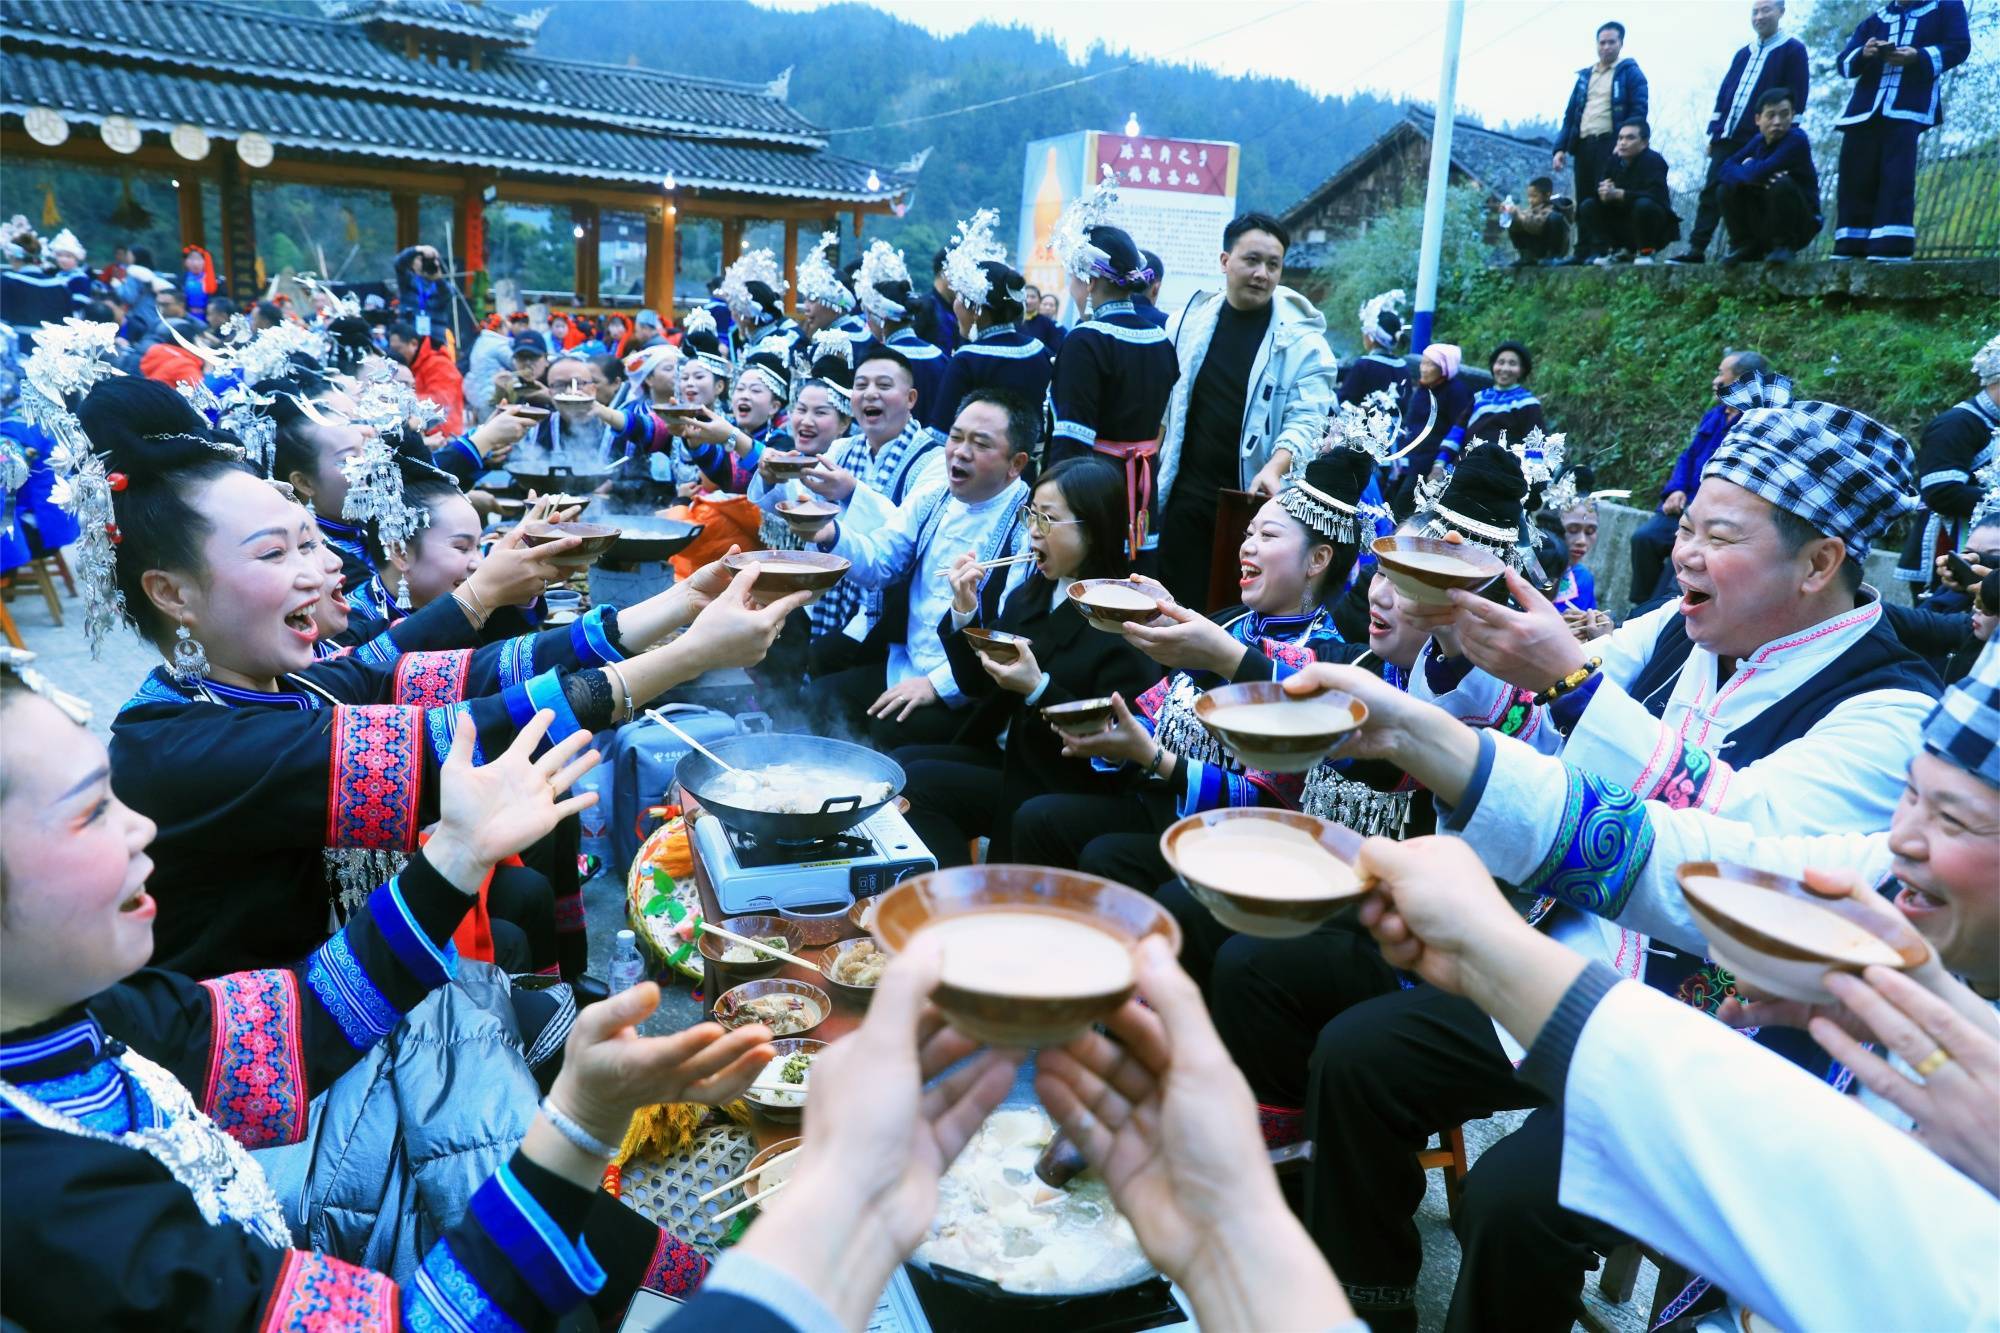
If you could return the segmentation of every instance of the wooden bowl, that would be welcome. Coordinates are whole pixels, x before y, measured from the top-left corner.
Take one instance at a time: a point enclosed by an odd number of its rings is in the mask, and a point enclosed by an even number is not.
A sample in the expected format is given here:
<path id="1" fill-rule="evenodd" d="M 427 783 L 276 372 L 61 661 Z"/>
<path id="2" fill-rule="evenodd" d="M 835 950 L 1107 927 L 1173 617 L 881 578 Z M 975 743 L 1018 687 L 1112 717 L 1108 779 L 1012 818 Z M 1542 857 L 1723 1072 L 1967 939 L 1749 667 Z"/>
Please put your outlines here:
<path id="1" fill-rule="evenodd" d="M 1324 921 L 1359 900 L 1368 887 L 1349 871 L 1345 879 L 1336 876 L 1311 890 L 1281 893 L 1261 891 L 1275 883 L 1293 883 L 1315 874 L 1320 852 L 1349 868 L 1364 839 L 1347 827 L 1313 815 L 1273 808 L 1249 807 L 1208 810 L 1177 821 L 1161 835 L 1161 854 L 1197 900 L 1224 925 L 1239 933 L 1268 938 L 1290 938 L 1308 934 Z M 1239 839 L 1245 844 L 1241 854 L 1226 845 Z"/>
<path id="2" fill-rule="evenodd" d="M 1345 692 L 1330 690 L 1306 699 L 1291 695 L 1278 682 L 1262 681 L 1217 687 L 1201 695 L 1195 703 L 1195 716 L 1248 768 L 1298 774 L 1312 769 L 1349 733 L 1364 723 L 1369 713 L 1364 703 Z"/>
<path id="3" fill-rule="evenodd" d="M 764 1118 L 775 1123 L 798 1123 L 803 1117 L 806 1098 L 801 1098 L 796 1104 L 770 1099 L 765 1095 L 755 1091 L 745 1090 L 744 1100 L 754 1106 Z M 829 1043 L 809 1038 L 790 1037 L 773 1040 L 771 1044 L 776 1053 L 770 1067 L 781 1067 L 790 1056 L 802 1053 L 816 1056 L 825 1050 Z"/>
<path id="4" fill-rule="evenodd" d="M 1046 706 L 1039 711 L 1053 729 L 1064 735 L 1081 738 L 1097 734 L 1110 725 L 1115 715 L 1115 706 L 1109 696 Z"/>
<path id="5" fill-rule="evenodd" d="M 780 1184 L 789 1177 L 798 1164 L 798 1157 L 749 1180 L 743 1185 L 743 1197 L 754 1200 L 765 1186 Z M 796 1136 L 774 1143 L 755 1154 L 745 1168 L 745 1172 L 756 1171 L 772 1159 L 801 1147 L 803 1139 Z M 713 1205 L 719 1210 L 727 1206 L 730 1201 L 726 1197 Z"/>
<path id="6" fill-rule="evenodd" d="M 1094 627 L 1112 633 L 1119 633 L 1125 623 L 1149 621 L 1159 614 L 1157 596 L 1129 579 L 1089 579 L 1074 581 L 1068 585 L 1067 594 L 1085 620 Z"/>
<path id="7" fill-rule="evenodd" d="M 1031 639 L 1002 631 L 969 627 L 961 631 L 977 653 L 1001 665 L 1012 664 L 1020 659 L 1022 647 L 1032 644 Z"/>
<path id="8" fill-rule="evenodd" d="M 861 985 L 837 980 L 833 973 L 836 962 L 859 946 L 865 945 L 879 952 L 880 948 L 872 939 L 861 938 L 845 940 L 828 946 L 817 956 L 819 968 L 828 990 L 838 999 L 845 1000 L 858 1007 L 866 1008 L 876 988 L 872 985 Z"/>
<path id="9" fill-rule="evenodd" d="M 730 986 L 775 975 L 784 964 L 782 960 L 766 957 L 755 963 L 725 962 L 721 956 L 735 946 L 734 942 L 702 931 L 698 936 L 698 950 L 710 963 L 723 986 Z M 738 934 L 753 938 L 783 937 L 786 950 L 796 953 L 806 946 L 801 931 L 792 923 L 772 915 L 747 915 L 720 919 L 717 924 Z"/>
<path id="10" fill-rule="evenodd" d="M 1450 590 L 1475 590 L 1504 575 L 1505 565 L 1498 556 L 1477 545 L 1399 534 L 1377 538 L 1371 545 L 1383 573 L 1402 594 L 1421 604 L 1435 606 L 1450 605 Z"/>
<path id="11" fill-rule="evenodd" d="M 581 567 L 594 563 L 616 542 L 622 531 L 618 528 L 599 524 L 578 522 L 558 523 L 541 522 L 530 524 L 524 522 L 521 526 L 524 544 L 530 547 L 540 546 L 565 536 L 573 536 L 582 540 L 580 546 L 552 559 L 552 563 L 562 566 Z"/>
<path id="12" fill-rule="evenodd" d="M 1160 937 L 1177 953 L 1182 940 L 1178 923 L 1149 896 L 1111 881 L 1071 871 L 1030 865 L 995 864 L 958 867 L 913 877 L 883 895 L 871 930 L 877 942 L 892 953 L 901 952 L 921 930 L 948 930 L 943 979 L 932 996 L 951 1024 L 967 1035 L 995 1046 L 1040 1047 L 1062 1044 L 1113 1013 L 1136 991 L 1132 974 L 1090 961 L 1081 971 L 1043 972 L 1037 984 L 1014 984 L 1007 965 L 1018 960 L 1020 974 L 1074 942 L 1101 958 L 1104 935 L 1127 951 L 1147 937 Z M 1002 979 L 965 980 L 978 962 L 995 960 L 978 952 L 983 943 L 1019 950 L 994 970 Z"/>
<path id="13" fill-rule="evenodd" d="M 818 461 L 818 456 L 795 451 L 767 451 L 761 456 L 760 466 L 764 467 L 773 479 L 781 481 L 795 479 Z"/>
<path id="14" fill-rule="evenodd" d="M 1702 861 L 1682 863 L 1675 873 L 1692 916 L 1708 939 L 1711 958 L 1756 992 L 1811 1003 L 1835 1003 L 1823 980 L 1828 971 L 1856 973 L 1873 963 L 1905 971 L 1919 965 L 1931 954 L 1928 944 L 1906 921 L 1873 913 L 1847 896 L 1828 897 L 1795 878 L 1740 865 Z M 1774 895 L 1771 901 L 1759 901 L 1760 894 Z"/>
<path id="15" fill-rule="evenodd" d="M 716 1022 L 731 1030 L 760 1021 L 755 1015 L 740 1012 L 741 1006 L 752 1000 L 773 995 L 793 995 L 818 1007 L 818 1017 L 811 1023 L 794 1031 L 780 1034 L 785 1037 L 802 1036 L 818 1027 L 832 1013 L 832 1003 L 827 994 L 817 986 L 784 978 L 771 978 L 741 984 L 722 993 L 716 1000 L 712 1016 Z"/>
<path id="16" fill-rule="evenodd" d="M 869 896 L 858 899 L 847 911 L 844 919 L 848 927 L 854 932 L 861 934 L 869 934 L 879 901 L 878 896 Z"/>
<path id="17" fill-rule="evenodd" d="M 753 585 L 753 593 L 760 598 L 773 600 L 798 591 L 807 591 L 816 595 L 837 584 L 845 575 L 851 563 L 843 557 L 815 551 L 758 550 L 724 556 L 723 563 L 734 572 L 756 567 L 758 575 Z"/>
<path id="18" fill-rule="evenodd" d="M 775 507 L 776 512 L 781 516 L 793 532 L 803 539 L 809 539 L 840 514 L 840 509 L 819 499 L 798 501 L 781 501 Z"/>

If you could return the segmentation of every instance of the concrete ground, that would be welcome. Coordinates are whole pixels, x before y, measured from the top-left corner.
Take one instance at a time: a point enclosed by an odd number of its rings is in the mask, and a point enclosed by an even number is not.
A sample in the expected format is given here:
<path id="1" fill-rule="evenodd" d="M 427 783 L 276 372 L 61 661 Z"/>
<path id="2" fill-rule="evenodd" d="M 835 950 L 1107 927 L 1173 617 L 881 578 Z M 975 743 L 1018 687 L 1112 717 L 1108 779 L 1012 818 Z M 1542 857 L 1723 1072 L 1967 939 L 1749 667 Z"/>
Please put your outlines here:
<path id="1" fill-rule="evenodd" d="M 94 661 L 81 629 L 82 609 L 77 599 L 63 598 L 65 625 L 55 627 L 41 596 L 20 589 L 8 605 L 28 648 L 39 655 L 35 666 L 61 688 L 83 697 L 93 705 L 93 732 L 108 738 L 110 719 L 159 657 L 128 630 L 111 635 Z M 1431 1172 L 1428 1192 L 1418 1218 L 1427 1256 L 1419 1290 L 1419 1302 L 1425 1333 L 1441 1328 L 1458 1266 L 1458 1249 L 1447 1218 L 1442 1172 Z M 623 867 L 587 882 L 584 892 L 590 942 L 591 972 L 605 976 L 615 931 L 623 926 Z M 1650 1265 L 1641 1265 L 1638 1289 L 1624 1306 L 1608 1306 L 1596 1297 L 1595 1276 L 1586 1289 L 1593 1310 L 1606 1326 L 1622 1333 L 1643 1333 L 1656 1274 Z M 696 1021 L 702 1009 L 687 984 L 669 985 L 656 1024 L 671 1031 Z M 1465 1125 L 1468 1156 L 1472 1159 L 1520 1121 L 1516 1113 Z"/>

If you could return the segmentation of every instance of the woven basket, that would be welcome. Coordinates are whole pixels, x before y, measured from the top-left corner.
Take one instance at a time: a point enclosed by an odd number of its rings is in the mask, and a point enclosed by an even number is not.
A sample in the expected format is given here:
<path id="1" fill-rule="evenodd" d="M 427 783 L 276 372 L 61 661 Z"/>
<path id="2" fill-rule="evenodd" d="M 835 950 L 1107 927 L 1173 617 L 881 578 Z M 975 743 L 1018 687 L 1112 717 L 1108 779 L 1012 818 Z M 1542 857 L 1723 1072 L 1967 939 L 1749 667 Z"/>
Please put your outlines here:
<path id="1" fill-rule="evenodd" d="M 620 1170 L 616 1192 L 623 1203 L 713 1259 L 745 1215 L 717 1225 L 710 1219 L 742 1199 L 738 1190 L 704 1204 L 695 1204 L 696 1198 L 744 1171 L 756 1150 L 749 1130 L 734 1124 L 703 1129 L 686 1150 L 668 1157 L 636 1157 Z"/>

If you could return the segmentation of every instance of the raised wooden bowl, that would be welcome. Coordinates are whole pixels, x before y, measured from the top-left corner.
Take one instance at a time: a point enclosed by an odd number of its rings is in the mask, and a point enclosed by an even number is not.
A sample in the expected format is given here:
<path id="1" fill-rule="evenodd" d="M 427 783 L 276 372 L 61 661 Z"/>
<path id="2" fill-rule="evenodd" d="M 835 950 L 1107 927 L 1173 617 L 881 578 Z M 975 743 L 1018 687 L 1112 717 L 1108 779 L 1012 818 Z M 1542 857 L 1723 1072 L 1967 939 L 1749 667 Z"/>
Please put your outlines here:
<path id="1" fill-rule="evenodd" d="M 523 542 L 530 547 L 545 545 L 562 537 L 580 538 L 580 545 L 552 559 L 552 563 L 562 566 L 581 567 L 594 563 L 617 541 L 621 533 L 619 528 L 594 523 L 574 522 L 555 523 L 545 522 L 522 522 Z"/>
<path id="2" fill-rule="evenodd" d="M 781 481 L 795 479 L 818 461 L 818 456 L 795 451 L 767 451 L 761 456 L 760 464 L 773 479 Z"/>
<path id="3" fill-rule="evenodd" d="M 1115 715 L 1115 706 L 1109 695 L 1091 699 L 1073 701 L 1044 707 L 1040 710 L 1043 717 L 1054 730 L 1066 736 L 1081 738 L 1094 735 L 1108 727 Z"/>
<path id="4" fill-rule="evenodd" d="M 1273 808 L 1249 807 L 1207 810 L 1177 821 L 1161 835 L 1162 857 L 1189 888 L 1192 895 L 1224 925 L 1239 933 L 1268 938 L 1289 938 L 1305 935 L 1364 895 L 1368 887 L 1350 870 L 1363 839 L 1347 827 L 1313 815 Z M 1348 870 L 1343 877 L 1337 871 L 1310 887 L 1300 884 L 1328 868 L 1314 865 L 1321 852 Z M 1244 844 L 1241 854 L 1227 844 L 1240 838 Z"/>
<path id="5" fill-rule="evenodd" d="M 1435 606 L 1450 605 L 1451 590 L 1474 591 L 1504 574 L 1505 564 L 1495 554 L 1477 545 L 1402 534 L 1377 538 L 1371 545 L 1383 573 L 1402 594 L 1420 604 Z"/>
<path id="6" fill-rule="evenodd" d="M 723 557 L 724 565 L 736 573 L 753 567 L 759 571 L 752 590 L 757 597 L 774 600 L 797 591 L 805 591 L 818 595 L 841 581 L 850 567 L 850 562 L 844 557 L 815 551 L 758 550 L 733 554 Z"/>
<path id="7" fill-rule="evenodd" d="M 932 997 L 949 1022 L 965 1034 L 995 1046 L 1042 1047 L 1063 1044 L 1114 1013 L 1135 992 L 1136 984 L 1129 972 L 1117 983 L 1098 985 L 1089 977 L 1032 978 L 1033 963 L 1046 955 L 1030 946 L 1019 957 L 1022 984 L 969 985 L 954 979 L 954 950 L 979 947 L 981 939 L 997 940 L 1013 933 L 1001 923 L 1018 915 L 1049 918 L 1051 940 L 1081 927 L 1102 933 L 1129 950 L 1150 936 L 1164 939 L 1177 955 L 1182 937 L 1175 919 L 1148 895 L 1104 879 L 1057 868 L 1011 864 L 963 866 L 914 877 L 883 894 L 871 928 L 876 941 L 893 954 L 904 950 L 919 932 L 953 922 L 991 918 L 990 924 L 953 937 L 945 952 L 944 977 Z"/>
<path id="8" fill-rule="evenodd" d="M 969 627 L 961 631 L 977 653 L 1001 665 L 1012 664 L 1020 659 L 1022 647 L 1031 644 L 1031 639 L 1002 631 L 973 627 Z"/>
<path id="9" fill-rule="evenodd" d="M 1129 579 L 1088 579 L 1072 581 L 1066 589 L 1067 595 L 1085 620 L 1094 627 L 1112 633 L 1119 633 L 1125 623 L 1150 621 L 1158 615 L 1158 596 Z"/>
<path id="10" fill-rule="evenodd" d="M 839 508 L 822 500 L 814 499 L 797 501 L 780 501 L 774 508 L 794 533 L 802 539 L 809 539 L 840 514 Z"/>
<path id="11" fill-rule="evenodd" d="M 1847 895 L 1829 896 L 1792 877 L 1736 864 L 1701 861 L 1682 863 L 1675 872 L 1690 913 L 1708 939 L 1711 958 L 1756 992 L 1811 1003 L 1834 1003 L 1823 981 L 1829 971 L 1857 973 L 1872 963 L 1904 971 L 1919 965 L 1930 955 L 1929 945 L 1905 920 L 1871 912 Z M 1762 894 L 1770 894 L 1784 903 L 1758 901 Z"/>
<path id="12" fill-rule="evenodd" d="M 1194 707 L 1196 718 L 1248 768 L 1287 773 L 1304 773 L 1319 763 L 1346 735 L 1363 724 L 1369 714 L 1364 702 L 1336 689 L 1305 698 L 1290 694 L 1278 682 L 1260 681 L 1218 687 L 1199 696 Z"/>

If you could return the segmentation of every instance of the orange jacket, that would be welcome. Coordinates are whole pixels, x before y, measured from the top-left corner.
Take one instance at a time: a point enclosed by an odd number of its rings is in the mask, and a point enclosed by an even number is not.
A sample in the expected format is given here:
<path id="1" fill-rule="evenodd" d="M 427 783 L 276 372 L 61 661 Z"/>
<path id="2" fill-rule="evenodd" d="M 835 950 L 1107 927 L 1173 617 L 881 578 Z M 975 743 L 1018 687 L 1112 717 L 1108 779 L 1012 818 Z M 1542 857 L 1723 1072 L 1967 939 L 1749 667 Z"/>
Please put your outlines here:
<path id="1" fill-rule="evenodd" d="M 429 399 L 448 414 L 442 429 L 447 436 L 456 436 L 464 432 L 464 399 L 463 376 L 451 359 L 427 339 L 419 339 L 417 352 L 411 366 L 415 392 L 420 399 Z"/>
<path id="2" fill-rule="evenodd" d="M 155 343 L 141 357 L 140 368 L 142 376 L 170 385 L 202 383 L 204 368 L 201 357 L 174 342 Z"/>

